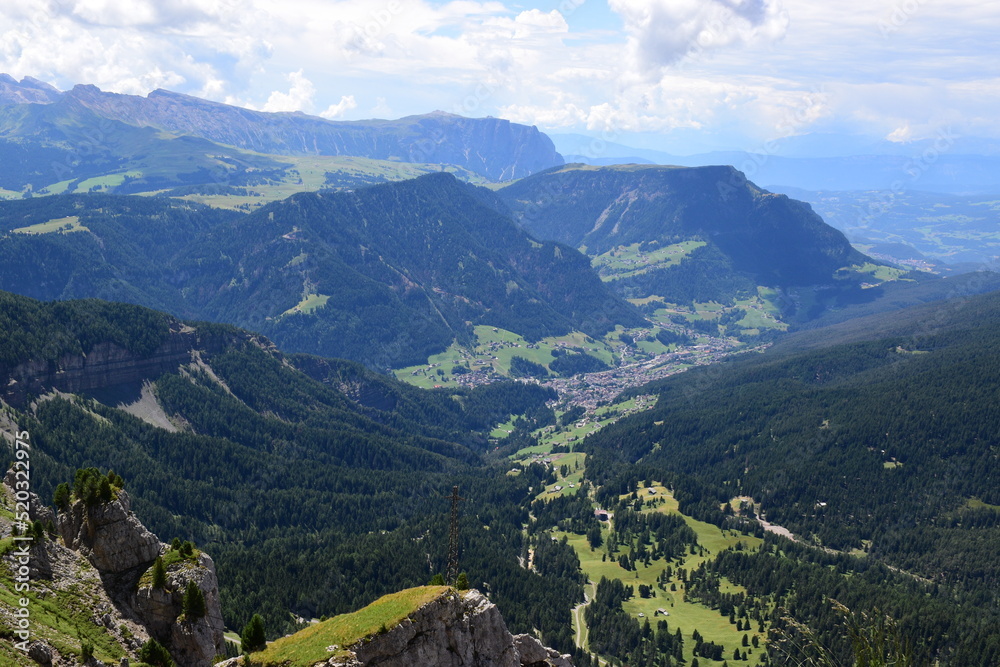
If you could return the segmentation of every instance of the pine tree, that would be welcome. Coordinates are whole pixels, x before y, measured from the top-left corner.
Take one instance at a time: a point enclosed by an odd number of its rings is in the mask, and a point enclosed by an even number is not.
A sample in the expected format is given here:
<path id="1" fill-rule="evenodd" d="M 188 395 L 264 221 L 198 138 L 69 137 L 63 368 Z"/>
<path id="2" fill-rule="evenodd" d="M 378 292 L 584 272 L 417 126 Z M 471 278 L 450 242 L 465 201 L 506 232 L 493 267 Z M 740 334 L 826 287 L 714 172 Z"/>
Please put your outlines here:
<path id="1" fill-rule="evenodd" d="M 206 613 L 206 604 L 204 595 L 199 586 L 193 580 L 189 580 L 185 592 L 182 603 L 182 610 L 185 616 L 189 620 L 194 620 L 204 617 Z"/>
<path id="2" fill-rule="evenodd" d="M 254 652 L 262 650 L 266 647 L 266 638 L 263 619 L 260 614 L 255 614 L 243 629 L 241 635 L 241 647 L 244 654 L 248 654 Z"/>
<path id="3" fill-rule="evenodd" d="M 457 579 L 455 587 L 459 590 L 468 590 L 470 586 L 469 585 L 468 578 L 465 572 L 460 573 Z"/>
<path id="4" fill-rule="evenodd" d="M 166 572 L 162 557 L 158 556 L 154 563 L 152 571 L 152 587 L 155 589 L 165 589 L 167 581 Z"/>
<path id="5" fill-rule="evenodd" d="M 69 507 L 71 495 L 69 485 L 65 482 L 58 485 L 54 494 L 54 503 L 57 509 L 61 511 L 66 511 Z"/>
<path id="6" fill-rule="evenodd" d="M 155 667 L 173 667 L 174 663 L 166 649 L 154 639 L 150 638 L 139 650 L 138 654 L 139 660 Z"/>

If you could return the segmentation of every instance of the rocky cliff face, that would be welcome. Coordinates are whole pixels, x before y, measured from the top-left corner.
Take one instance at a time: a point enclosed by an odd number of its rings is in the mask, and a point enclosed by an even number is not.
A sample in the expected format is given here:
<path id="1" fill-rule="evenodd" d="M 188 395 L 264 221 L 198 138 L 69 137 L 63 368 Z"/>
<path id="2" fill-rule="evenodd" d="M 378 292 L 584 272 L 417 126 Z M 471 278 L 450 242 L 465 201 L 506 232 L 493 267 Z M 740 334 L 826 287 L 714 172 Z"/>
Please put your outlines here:
<path id="1" fill-rule="evenodd" d="M 224 625 L 222 617 L 215 567 L 210 555 L 199 553 L 196 564 L 190 563 L 167 572 L 167 585 L 163 588 L 155 588 L 150 585 L 141 585 L 134 599 L 133 606 L 138 616 L 143 619 L 150 634 L 169 647 L 174 658 L 180 665 L 211 665 L 215 657 L 222 653 Z M 198 621 L 190 622 L 179 619 L 179 613 L 182 608 L 183 594 L 189 581 L 194 581 L 205 595 L 207 612 L 206 616 Z"/>
<path id="2" fill-rule="evenodd" d="M 31 626 L 27 639 L 15 634 L 5 650 L 0 649 L 0 664 L 23 667 L 42 665 L 48 667 L 75 667 L 80 664 L 79 653 L 81 642 L 77 629 L 80 624 L 89 624 L 87 637 L 100 637 L 106 665 L 110 656 L 117 665 L 120 655 L 136 660 L 136 652 L 149 637 L 145 627 L 135 619 L 130 609 L 123 608 L 112 599 L 101 575 L 84 556 L 48 536 L 14 544 L 15 548 L 0 556 L 0 587 L 8 587 L 29 602 L 27 609 L 53 608 L 57 603 L 58 615 L 30 614 Z M 16 524 L 10 517 L 14 514 L 16 479 L 11 469 L 0 486 L 0 540 L 12 536 Z M 0 599 L 0 626 L 19 629 L 19 619 L 24 617 L 18 600 L 13 607 Z M 54 513 L 34 494 L 29 494 L 30 520 L 46 523 L 54 518 Z M 27 560 L 27 587 L 24 581 L 25 560 Z M 102 664 L 95 660 L 89 663 L 92 667 Z M 9 571 L 11 580 L 7 580 L 5 571 Z M 55 619 L 55 623 L 47 624 L 49 618 Z"/>
<path id="3" fill-rule="evenodd" d="M 34 103 L 46 104 L 54 102 L 61 96 L 60 91 L 46 83 L 40 81 L 31 77 L 25 77 L 19 82 L 7 74 L 0 74 L 0 106 Z"/>
<path id="4" fill-rule="evenodd" d="M 29 396 L 43 394 L 53 389 L 67 393 L 78 393 L 153 379 L 163 373 L 175 371 L 182 366 L 193 362 L 199 352 L 214 352 L 225 346 L 228 339 L 202 337 L 193 329 L 175 320 L 165 340 L 151 355 L 138 355 L 109 342 L 97 343 L 88 353 L 80 355 L 64 355 L 55 361 L 29 360 L 5 372 L 0 368 L 0 400 L 14 406 L 22 406 Z"/>
<path id="5" fill-rule="evenodd" d="M 348 656 L 334 658 L 327 662 L 327 667 L 411 667 L 415 665 L 432 665 L 436 667 L 573 667 L 568 657 L 542 646 L 534 637 L 524 635 L 512 636 L 496 606 L 477 590 L 459 592 L 451 590 L 421 607 L 403 622 L 387 632 L 365 640 L 352 647 Z"/>
<path id="6" fill-rule="evenodd" d="M 563 163 L 551 140 L 535 128 L 495 118 L 473 119 L 440 112 L 388 121 L 363 121 L 337 122 L 299 113 L 264 113 L 217 103 L 159 89 L 144 97 L 106 93 L 93 86 L 77 86 L 66 94 L 102 116 L 134 125 L 154 127 L 174 132 L 193 134 L 216 142 L 264 153 L 287 154 L 351 155 L 419 163 L 457 164 L 496 181 L 511 180 Z"/>
<path id="7" fill-rule="evenodd" d="M 66 547 L 84 557 L 100 576 L 109 597 L 122 615 L 140 625 L 148 635 L 167 647 L 180 667 L 209 667 L 224 650 L 224 629 L 214 562 L 207 554 L 195 552 L 191 557 L 178 559 L 167 571 L 167 584 L 161 588 L 153 588 L 149 577 L 144 577 L 157 557 L 166 554 L 168 547 L 144 527 L 132 511 L 128 493 L 120 489 L 115 500 L 87 507 L 82 501 L 76 501 L 57 517 L 58 530 Z M 182 614 L 184 592 L 190 580 L 201 589 L 206 603 L 206 614 L 203 618 L 187 619 Z"/>
<path id="8" fill-rule="evenodd" d="M 84 555 L 99 572 L 106 574 L 119 574 L 143 565 L 148 566 L 161 552 L 162 546 L 158 538 L 141 524 L 131 509 L 131 502 L 127 492 L 121 490 L 116 500 L 87 508 L 83 502 L 77 502 L 58 516 L 58 528 L 67 547 Z"/>

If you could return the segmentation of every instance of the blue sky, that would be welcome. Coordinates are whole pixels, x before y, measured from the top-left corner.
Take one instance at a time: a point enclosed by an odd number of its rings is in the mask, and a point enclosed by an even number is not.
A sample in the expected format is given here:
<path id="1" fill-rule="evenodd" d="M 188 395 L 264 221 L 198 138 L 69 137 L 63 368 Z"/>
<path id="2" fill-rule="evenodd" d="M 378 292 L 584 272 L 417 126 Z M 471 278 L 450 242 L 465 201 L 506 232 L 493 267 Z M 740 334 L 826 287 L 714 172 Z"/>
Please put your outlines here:
<path id="1" fill-rule="evenodd" d="M 439 109 L 469 116 L 500 116 L 559 133 L 579 132 L 678 153 L 717 148 L 757 149 L 775 139 L 817 132 L 868 135 L 901 143 L 934 136 L 943 128 L 964 136 L 1000 137 L 994 114 L 1000 103 L 999 4 L 960 0 L 844 0 L 835 4 L 808 0 L 562 0 L 509 2 L 464 0 L 5 0 L 0 7 L 0 70 L 16 77 L 33 76 L 64 89 L 76 83 L 93 83 L 106 90 L 143 95 L 159 87 L 257 109 L 303 112 L 346 120 L 410 115 Z"/>

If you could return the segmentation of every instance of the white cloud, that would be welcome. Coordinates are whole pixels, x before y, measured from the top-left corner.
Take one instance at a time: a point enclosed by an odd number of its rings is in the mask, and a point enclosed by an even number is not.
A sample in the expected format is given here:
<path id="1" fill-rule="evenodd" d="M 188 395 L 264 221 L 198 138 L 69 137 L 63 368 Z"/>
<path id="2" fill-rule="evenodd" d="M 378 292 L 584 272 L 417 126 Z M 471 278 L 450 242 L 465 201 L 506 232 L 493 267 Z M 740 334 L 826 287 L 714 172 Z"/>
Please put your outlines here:
<path id="1" fill-rule="evenodd" d="M 819 129 L 863 131 L 883 138 L 905 127 L 918 139 L 944 124 L 996 136 L 995 109 L 1000 103 L 1000 84 L 994 77 L 1000 14 L 986 2 L 952 0 L 947 3 L 845 0 L 841 3 L 818 3 L 813 0 L 607 0 L 590 0 L 575 12 L 552 9 L 579 6 L 580 2 L 517 4 L 492 1 L 386 0 L 4 0 L 0 5 L 0 70 L 16 77 L 34 76 L 63 88 L 80 82 L 117 92 L 143 94 L 160 87 L 268 110 L 298 110 L 339 118 L 404 115 L 439 109 L 470 115 L 498 115 L 544 127 L 665 133 L 694 128 L 750 143 Z M 624 30 L 597 28 L 593 11 L 607 12 L 606 26 L 620 16 Z M 879 28 L 884 21 L 893 20 L 891 32 Z"/>
<path id="2" fill-rule="evenodd" d="M 732 46 L 748 44 L 759 40 L 774 41 L 784 36 L 790 19 L 777 0 L 609 0 L 609 6 L 623 18 L 629 37 L 629 44 L 636 66 L 644 71 L 655 73 L 667 66 L 675 64 L 687 56 Z"/>
<path id="3" fill-rule="evenodd" d="M 332 104 L 324 111 L 318 115 L 328 119 L 334 119 L 339 118 L 349 111 L 358 107 L 354 95 L 344 95 L 337 104 Z"/>
<path id="4" fill-rule="evenodd" d="M 898 143 L 905 143 L 911 140 L 913 135 L 912 130 L 908 123 L 895 129 L 885 137 L 888 141 Z"/>
<path id="5" fill-rule="evenodd" d="M 288 92 L 275 91 L 271 92 L 267 101 L 260 110 L 267 112 L 280 112 L 307 111 L 312 109 L 314 105 L 315 87 L 310 80 L 305 77 L 302 70 L 288 74 L 287 79 L 292 84 Z"/>

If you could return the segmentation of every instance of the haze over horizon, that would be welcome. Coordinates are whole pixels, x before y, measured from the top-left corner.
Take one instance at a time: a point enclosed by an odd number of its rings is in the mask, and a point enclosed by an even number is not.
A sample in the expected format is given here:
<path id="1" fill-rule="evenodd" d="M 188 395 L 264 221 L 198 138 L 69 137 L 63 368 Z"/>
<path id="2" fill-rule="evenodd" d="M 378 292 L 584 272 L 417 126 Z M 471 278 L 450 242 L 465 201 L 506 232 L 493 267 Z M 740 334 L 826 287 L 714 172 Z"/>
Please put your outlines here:
<path id="1" fill-rule="evenodd" d="M 44 3 L 15 0 L 0 7 L 0 70 L 18 78 L 30 75 L 64 90 L 82 82 L 115 92 L 145 95 L 157 87 L 264 111 L 300 111 L 333 119 L 395 118 L 439 109 L 471 117 L 498 116 L 552 133 L 582 133 L 678 154 L 720 149 L 761 150 L 769 141 L 809 134 L 901 143 L 934 138 L 943 130 L 958 136 L 1000 138 L 991 113 L 1000 99 L 993 36 L 1000 25 L 1000 8 L 964 0 L 939 3 L 909 0 L 821 5 L 800 0 L 564 0 L 533 3 L 420 0 L 416 2 L 307 1 L 235 0 L 50 0 Z"/>

